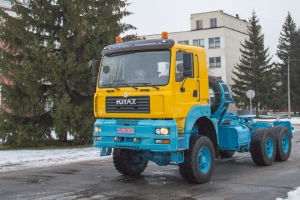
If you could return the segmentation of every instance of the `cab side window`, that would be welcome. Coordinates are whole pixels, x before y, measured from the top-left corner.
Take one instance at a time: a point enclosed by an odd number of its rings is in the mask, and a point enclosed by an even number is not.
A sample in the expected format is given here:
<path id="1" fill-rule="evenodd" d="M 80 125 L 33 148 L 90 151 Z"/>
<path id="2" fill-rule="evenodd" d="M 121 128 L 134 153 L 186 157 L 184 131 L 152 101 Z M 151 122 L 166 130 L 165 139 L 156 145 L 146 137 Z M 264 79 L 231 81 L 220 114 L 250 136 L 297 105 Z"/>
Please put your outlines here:
<path id="1" fill-rule="evenodd" d="M 191 59 L 191 65 L 193 62 L 193 57 L 192 53 L 190 53 L 178 51 L 176 54 L 176 82 L 182 82 L 184 79 L 183 73 L 184 67 L 183 68 L 184 57 L 190 57 Z M 192 65 L 191 70 L 191 76 L 185 77 L 188 78 L 192 78 L 194 74 L 194 70 Z"/>

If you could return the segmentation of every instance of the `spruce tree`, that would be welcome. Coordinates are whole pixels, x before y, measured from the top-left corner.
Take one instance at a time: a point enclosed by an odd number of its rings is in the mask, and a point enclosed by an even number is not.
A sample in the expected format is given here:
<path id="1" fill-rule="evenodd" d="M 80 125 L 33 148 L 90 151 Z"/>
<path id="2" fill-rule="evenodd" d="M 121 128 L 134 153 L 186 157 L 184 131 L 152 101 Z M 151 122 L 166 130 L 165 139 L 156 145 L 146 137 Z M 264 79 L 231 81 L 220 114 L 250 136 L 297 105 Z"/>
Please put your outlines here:
<path id="1" fill-rule="evenodd" d="M 299 115 L 300 111 L 300 103 L 299 105 L 300 99 L 300 52 L 300 31 L 298 30 L 297 30 L 293 33 L 292 38 L 292 45 L 291 43 L 292 50 L 291 55 L 292 59 L 290 59 L 290 80 L 291 100 L 291 107 L 293 108 L 295 116 L 297 114 L 297 110 Z"/>
<path id="2" fill-rule="evenodd" d="M 276 54 L 280 60 L 280 61 L 276 63 L 276 75 L 279 83 L 281 83 L 279 89 L 280 92 L 278 98 L 281 99 L 281 105 L 280 109 L 287 108 L 288 104 L 288 64 L 290 67 L 290 87 L 291 107 L 296 110 L 298 106 L 299 99 L 297 97 L 297 92 L 299 84 L 297 84 L 299 78 L 297 72 L 299 68 L 297 64 L 299 57 L 299 52 L 297 53 L 299 47 L 297 43 L 298 33 L 296 30 L 296 25 L 289 12 L 282 27 L 282 30 L 280 34 L 279 43 L 277 47 L 277 52 Z"/>
<path id="3" fill-rule="evenodd" d="M 274 92 L 273 91 L 274 84 L 275 84 L 273 76 L 272 64 L 270 63 L 271 57 L 269 57 L 268 50 L 270 49 L 264 47 L 264 36 L 261 32 L 261 27 L 259 24 L 259 20 L 257 17 L 255 12 L 253 10 L 252 16 L 249 20 L 250 24 L 247 28 L 247 32 L 249 36 L 249 38 L 245 40 L 243 44 L 241 44 L 242 48 L 240 48 L 241 56 L 238 63 L 234 66 L 233 74 L 235 75 L 232 78 L 234 83 L 231 87 L 235 101 L 235 105 L 239 108 L 249 108 L 250 103 L 246 93 L 250 89 L 255 91 L 255 96 L 252 100 L 252 104 L 256 111 L 256 117 L 260 116 L 259 115 L 258 109 L 267 108 L 270 103 L 270 100 Z"/>
<path id="4" fill-rule="evenodd" d="M 54 130 L 60 141 L 67 141 L 67 132 L 73 136 L 76 143 L 86 144 L 91 142 L 94 118 L 93 113 L 93 95 L 95 87 L 92 83 L 91 71 L 86 64 L 90 59 L 101 56 L 102 49 L 107 45 L 113 43 L 116 36 L 125 31 L 136 28 L 131 25 L 119 22 L 123 17 L 132 14 L 126 9 L 129 4 L 126 0 L 92 0 L 88 1 L 76 0 L 49 0 L 27 1 L 25 5 L 17 0 L 11 0 L 12 8 L 17 16 L 13 17 L 1 10 L 0 16 L 3 20 L 0 29 L 0 40 L 4 43 L 1 52 L 2 57 L 0 61 L 1 75 L 2 108 L 0 112 L 0 135 L 8 145 L 23 146 L 35 146 L 51 138 L 51 131 Z M 51 106 L 45 110 L 46 104 Z"/>

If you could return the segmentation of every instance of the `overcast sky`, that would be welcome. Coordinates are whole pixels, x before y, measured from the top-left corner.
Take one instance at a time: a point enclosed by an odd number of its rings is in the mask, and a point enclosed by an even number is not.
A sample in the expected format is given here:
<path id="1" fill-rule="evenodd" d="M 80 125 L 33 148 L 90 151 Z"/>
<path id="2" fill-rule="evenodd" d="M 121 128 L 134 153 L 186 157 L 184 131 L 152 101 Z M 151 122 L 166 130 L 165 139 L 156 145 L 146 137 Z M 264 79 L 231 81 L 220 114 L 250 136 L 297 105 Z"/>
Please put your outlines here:
<path id="1" fill-rule="evenodd" d="M 126 9 L 134 13 L 133 15 L 123 18 L 123 22 L 129 23 L 138 28 L 136 31 L 127 32 L 127 34 L 137 33 L 139 35 L 159 34 L 163 31 L 171 32 L 190 31 L 190 15 L 192 14 L 219 10 L 223 10 L 223 12 L 234 16 L 239 13 L 239 18 L 248 20 L 251 17 L 253 9 L 255 11 L 262 27 L 262 32 L 265 36 L 265 46 L 270 48 L 269 53 L 277 60 L 275 55 L 277 48 L 279 36 L 280 33 L 288 12 L 290 12 L 297 26 L 300 27 L 300 0 L 212 0 L 210 1 L 198 0 L 128 0 L 127 3 L 133 3 Z"/>

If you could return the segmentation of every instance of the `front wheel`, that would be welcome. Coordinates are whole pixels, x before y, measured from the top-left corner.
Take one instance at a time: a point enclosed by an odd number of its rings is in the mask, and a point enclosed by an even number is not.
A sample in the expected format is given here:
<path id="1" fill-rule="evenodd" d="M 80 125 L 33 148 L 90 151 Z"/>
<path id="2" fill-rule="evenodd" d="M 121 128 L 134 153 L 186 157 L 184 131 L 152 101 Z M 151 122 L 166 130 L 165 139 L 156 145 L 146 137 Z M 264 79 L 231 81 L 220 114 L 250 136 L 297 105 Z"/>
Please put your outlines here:
<path id="1" fill-rule="evenodd" d="M 250 145 L 250 151 L 252 159 L 254 163 L 261 166 L 265 166 L 272 165 L 275 159 L 276 151 L 276 141 L 275 136 L 272 130 L 270 129 L 263 128 L 259 128 L 253 133 Z"/>
<path id="2" fill-rule="evenodd" d="M 115 167 L 118 172 L 124 175 L 131 176 L 136 176 L 141 174 L 145 169 L 147 167 L 148 161 L 142 160 L 137 151 L 126 149 L 121 149 L 115 148 L 113 154 L 113 162 Z"/>
<path id="3" fill-rule="evenodd" d="M 215 162 L 214 158 L 215 154 L 212 142 L 207 137 L 203 136 L 191 136 L 190 141 L 190 147 L 189 149 L 185 151 L 184 158 L 184 162 L 179 164 L 179 168 L 181 176 L 188 182 L 191 183 L 204 183 L 208 181 L 212 175 L 214 168 Z"/>
<path id="4" fill-rule="evenodd" d="M 272 130 L 274 133 L 276 138 L 277 148 L 275 159 L 277 161 L 285 161 L 289 158 L 291 151 L 291 137 L 289 132 L 287 128 L 282 126 L 276 126 L 272 128 Z"/>

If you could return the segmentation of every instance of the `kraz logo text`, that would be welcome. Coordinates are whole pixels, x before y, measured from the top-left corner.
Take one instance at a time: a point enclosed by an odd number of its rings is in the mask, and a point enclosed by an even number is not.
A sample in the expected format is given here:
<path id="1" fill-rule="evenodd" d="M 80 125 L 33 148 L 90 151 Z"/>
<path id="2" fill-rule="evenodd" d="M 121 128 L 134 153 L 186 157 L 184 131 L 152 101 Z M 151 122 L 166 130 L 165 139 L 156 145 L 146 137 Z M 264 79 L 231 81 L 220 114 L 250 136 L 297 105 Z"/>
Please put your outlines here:
<path id="1" fill-rule="evenodd" d="M 128 105 L 128 104 L 132 105 L 136 104 L 136 99 L 117 99 L 116 101 L 116 105 Z"/>

